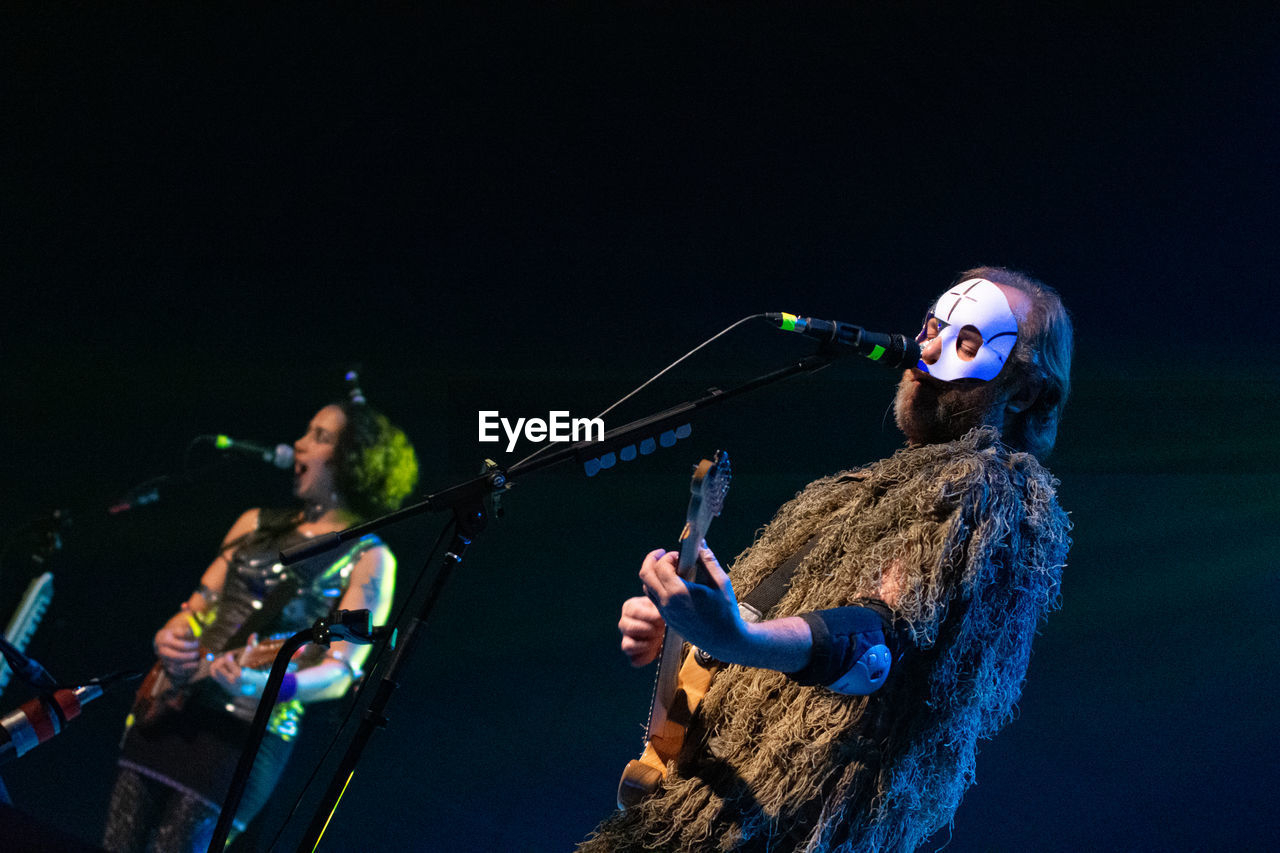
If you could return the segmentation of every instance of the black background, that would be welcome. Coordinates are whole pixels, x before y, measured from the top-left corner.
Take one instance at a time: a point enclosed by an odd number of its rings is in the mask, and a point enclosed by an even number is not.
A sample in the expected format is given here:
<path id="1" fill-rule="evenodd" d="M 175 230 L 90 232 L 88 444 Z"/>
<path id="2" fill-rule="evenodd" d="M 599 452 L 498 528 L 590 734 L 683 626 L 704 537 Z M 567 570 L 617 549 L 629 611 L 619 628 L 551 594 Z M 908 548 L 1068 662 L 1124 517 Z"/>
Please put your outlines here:
<path id="1" fill-rule="evenodd" d="M 297 437 L 313 410 L 342 394 L 341 372 L 358 362 L 367 396 L 409 431 L 423 461 L 422 495 L 474 474 L 485 455 L 511 462 L 528 452 L 477 443 L 476 412 L 592 415 L 696 344 L 748 314 L 786 310 L 908 333 L 956 271 L 987 262 L 1029 270 L 1060 289 L 1078 324 L 1075 391 L 1052 463 L 1077 529 L 1062 604 L 1039 639 L 1018 721 L 982 750 L 977 780 L 958 813 L 948 850 L 1263 849 L 1275 838 L 1276 740 L 1262 705 L 1277 677 L 1276 456 L 1269 439 L 1277 414 L 1273 340 L 1278 69 L 1276 13 L 1261 5 L 1025 9 L 1019 4 L 846 4 L 819 10 L 762 5 L 627 3 L 475 7 L 384 4 L 8 8 L 0 36 L 3 425 L 0 475 L 7 521 L 0 601 L 11 605 L 36 569 L 24 559 L 29 523 L 59 508 L 73 518 L 51 563 L 58 594 L 29 651 L 67 682 L 148 664 L 150 635 L 188 593 L 239 511 L 287 497 L 287 477 L 242 461 L 224 465 L 193 437 L 216 432 L 273 443 Z M 610 810 L 618 771 L 638 748 L 651 679 L 626 668 L 616 648 L 615 616 L 644 551 L 676 537 L 690 463 L 722 446 L 735 456 L 735 488 L 711 538 L 723 557 L 738 552 L 781 502 L 815 476 L 884 456 L 901 442 L 886 414 L 895 376 L 868 364 L 849 362 L 730 403 L 695 422 L 691 440 L 588 481 L 569 465 L 520 481 L 452 583 L 330 832 L 326 846 L 376 850 L 567 850 Z M 18 807 L 87 840 L 99 836 L 128 690 L 91 704 L 73 729 L 3 770 Z M 731 333 L 605 419 L 610 427 L 714 386 L 727 387 L 807 353 L 809 344 L 755 322 Z M 245 846 L 266 848 L 347 705 L 314 709 L 291 776 Z M 401 560 L 397 605 L 404 603 L 441 520 L 423 516 L 386 531 Z M 159 503 L 114 516 L 104 509 L 140 481 L 170 474 Z M 290 849 L 305 819 L 287 826 L 279 849 Z M 11 684 L 4 709 L 25 697 Z"/>

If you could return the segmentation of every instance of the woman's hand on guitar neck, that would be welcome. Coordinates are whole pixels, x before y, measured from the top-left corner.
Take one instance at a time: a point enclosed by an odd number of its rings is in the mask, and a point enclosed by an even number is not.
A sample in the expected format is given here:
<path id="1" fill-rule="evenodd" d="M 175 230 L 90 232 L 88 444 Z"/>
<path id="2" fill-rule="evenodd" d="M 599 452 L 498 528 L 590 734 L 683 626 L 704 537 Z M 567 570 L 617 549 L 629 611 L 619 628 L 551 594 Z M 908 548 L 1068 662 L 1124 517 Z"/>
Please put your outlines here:
<path id="1" fill-rule="evenodd" d="M 153 643 L 156 654 L 169 677 L 179 682 L 193 675 L 199 667 L 199 645 L 195 638 L 185 610 L 176 614 L 156 633 Z"/>

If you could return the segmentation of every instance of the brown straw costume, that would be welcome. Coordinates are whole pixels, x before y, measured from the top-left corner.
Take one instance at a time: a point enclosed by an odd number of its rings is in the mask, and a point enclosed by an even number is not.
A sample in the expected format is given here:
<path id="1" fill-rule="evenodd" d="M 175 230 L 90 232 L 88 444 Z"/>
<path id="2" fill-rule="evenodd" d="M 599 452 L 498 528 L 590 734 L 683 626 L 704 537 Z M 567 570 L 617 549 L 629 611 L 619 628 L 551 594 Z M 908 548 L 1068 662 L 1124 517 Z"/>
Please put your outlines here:
<path id="1" fill-rule="evenodd" d="M 977 740 L 990 737 L 1014 715 L 1038 622 L 1056 605 L 1071 523 L 1056 501 L 1056 479 L 1030 454 L 1009 450 L 992 428 L 978 428 L 954 442 L 905 448 L 884 461 L 812 483 L 783 507 L 734 565 L 730 577 L 741 596 L 817 534 L 817 543 L 798 568 L 786 595 L 768 616 L 774 618 L 847 605 L 897 588 L 896 625 L 908 644 L 883 688 L 869 696 L 850 696 L 795 682 L 782 673 L 733 665 L 720 670 L 694 720 L 682 752 L 658 791 L 636 807 L 608 818 L 578 849 L 582 853 L 609 851 L 908 851 L 950 821 L 964 791 L 973 782 Z"/>

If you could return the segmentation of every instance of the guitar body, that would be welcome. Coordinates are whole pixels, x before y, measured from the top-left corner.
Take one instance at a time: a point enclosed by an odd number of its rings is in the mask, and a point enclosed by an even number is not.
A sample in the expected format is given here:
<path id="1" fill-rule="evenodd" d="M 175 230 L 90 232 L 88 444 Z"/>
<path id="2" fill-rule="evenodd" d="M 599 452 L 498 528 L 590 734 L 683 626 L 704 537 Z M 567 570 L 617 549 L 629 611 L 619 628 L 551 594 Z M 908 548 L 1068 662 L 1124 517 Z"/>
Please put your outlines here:
<path id="1" fill-rule="evenodd" d="M 137 724 L 145 727 L 152 724 L 165 715 L 167 710 L 179 711 L 185 702 L 185 693 L 174 686 L 161 664 L 158 660 L 148 672 L 138 689 L 130 715 L 131 724 Z"/>
<path id="2" fill-rule="evenodd" d="M 145 677 L 137 692 L 129 717 L 129 725 L 150 726 L 172 713 L 180 711 L 184 707 L 193 685 L 208 677 L 213 659 L 221 654 L 202 649 L 199 666 L 195 673 L 180 682 L 173 679 L 165 670 L 162 663 L 157 661 Z M 256 669 L 270 668 L 276 654 L 283 645 L 285 639 L 273 639 L 256 645 L 233 651 L 243 668 Z"/>
<path id="3" fill-rule="evenodd" d="M 622 809 L 629 808 L 655 791 L 665 776 L 668 763 L 676 758 L 683 745 L 688 726 L 696 709 L 706 694 L 718 666 L 704 667 L 694 654 L 687 654 L 678 674 L 675 699 L 659 732 L 650 733 L 641 757 L 630 761 L 624 769 L 618 788 L 618 806 Z"/>
<path id="4" fill-rule="evenodd" d="M 692 654 L 682 656 L 684 641 L 678 633 L 668 628 L 664 637 L 647 734 L 647 741 L 640 758 L 630 761 L 624 769 L 618 788 L 617 799 L 619 809 L 629 808 L 653 792 L 665 777 L 668 763 L 676 758 L 682 747 L 689 723 L 706 692 L 718 665 L 705 666 Z M 691 486 L 692 495 L 680 544 L 679 574 L 686 580 L 692 581 L 696 572 L 698 550 L 712 519 L 720 514 L 731 476 L 728 454 L 718 450 L 714 461 L 704 460 L 696 467 Z"/>

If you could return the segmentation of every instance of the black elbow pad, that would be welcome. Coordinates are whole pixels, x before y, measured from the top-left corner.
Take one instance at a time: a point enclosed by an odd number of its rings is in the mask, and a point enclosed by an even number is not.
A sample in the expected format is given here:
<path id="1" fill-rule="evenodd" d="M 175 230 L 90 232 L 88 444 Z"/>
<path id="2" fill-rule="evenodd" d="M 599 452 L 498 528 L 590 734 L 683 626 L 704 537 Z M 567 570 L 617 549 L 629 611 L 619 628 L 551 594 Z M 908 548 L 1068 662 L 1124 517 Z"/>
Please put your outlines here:
<path id="1" fill-rule="evenodd" d="M 823 685 L 835 692 L 853 695 L 866 695 L 878 689 L 888 677 L 893 659 L 886 637 L 892 636 L 892 627 L 887 607 L 877 601 L 867 606 L 853 605 L 808 613 L 800 615 L 810 627 L 813 638 L 813 652 L 809 664 L 803 669 L 788 676 L 799 683 L 807 685 Z"/>

